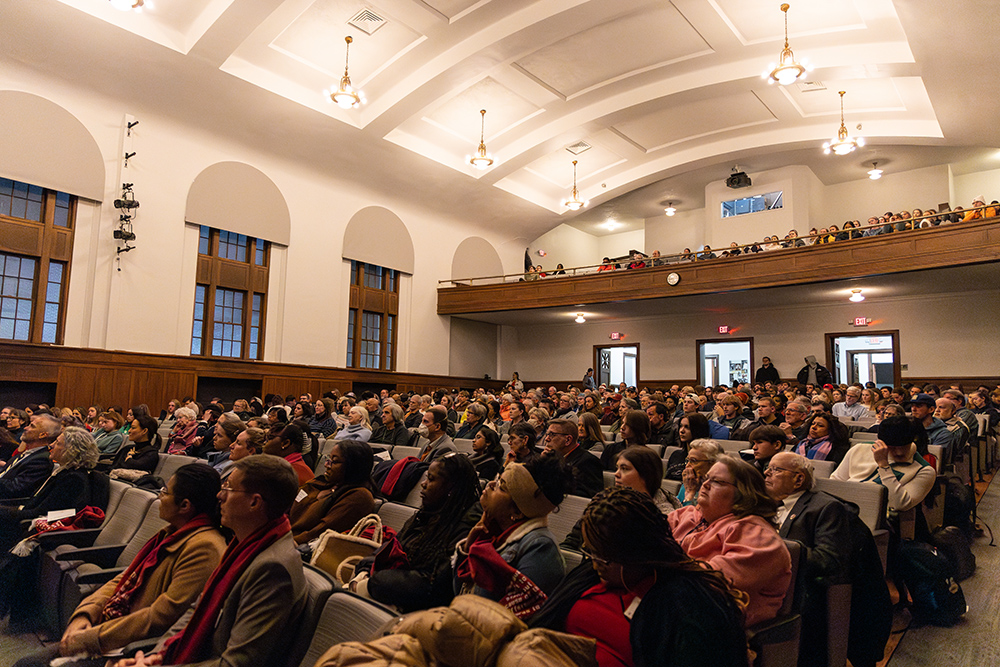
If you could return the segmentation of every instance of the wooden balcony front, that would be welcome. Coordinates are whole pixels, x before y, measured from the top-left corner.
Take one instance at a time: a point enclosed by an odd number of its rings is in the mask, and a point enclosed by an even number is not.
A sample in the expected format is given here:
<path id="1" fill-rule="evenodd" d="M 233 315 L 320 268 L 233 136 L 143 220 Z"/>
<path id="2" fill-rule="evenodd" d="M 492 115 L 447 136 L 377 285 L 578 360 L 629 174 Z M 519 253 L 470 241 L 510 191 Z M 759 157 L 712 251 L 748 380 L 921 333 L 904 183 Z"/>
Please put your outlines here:
<path id="1" fill-rule="evenodd" d="M 461 281 L 443 281 L 438 290 L 437 314 L 454 315 L 673 297 L 819 282 L 1000 261 L 1000 221 L 999 217 L 981 220 L 797 248 L 781 249 L 756 254 L 671 264 L 660 267 L 549 277 L 533 281 L 519 281 L 521 274 L 490 280 Z M 667 279 L 673 272 L 679 276 L 678 284 L 671 286 Z"/>

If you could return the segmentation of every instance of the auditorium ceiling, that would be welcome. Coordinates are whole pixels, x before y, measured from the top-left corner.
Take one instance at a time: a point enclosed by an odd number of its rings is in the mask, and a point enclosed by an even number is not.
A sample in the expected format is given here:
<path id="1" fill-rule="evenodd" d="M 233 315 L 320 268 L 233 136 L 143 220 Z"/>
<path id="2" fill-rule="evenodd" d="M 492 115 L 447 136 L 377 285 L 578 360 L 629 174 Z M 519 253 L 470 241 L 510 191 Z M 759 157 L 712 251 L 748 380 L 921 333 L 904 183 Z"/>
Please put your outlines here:
<path id="1" fill-rule="evenodd" d="M 659 214 L 666 199 L 683 209 L 703 206 L 705 183 L 727 177 L 734 165 L 750 171 L 804 163 L 826 184 L 861 178 L 875 159 L 887 173 L 947 162 L 958 171 L 999 167 L 1000 126 L 995 123 L 996 97 L 987 87 L 999 79 L 1000 8 L 972 0 L 942 3 L 919 0 L 816 0 L 793 2 L 788 15 L 790 47 L 815 66 L 804 82 L 785 87 L 769 84 L 760 76 L 783 47 L 783 17 L 776 0 L 150 0 L 142 13 L 115 11 L 106 0 L 35 0 L 0 3 L 0 58 L 120 98 L 135 116 L 154 110 L 207 133 L 239 142 L 376 191 L 390 191 L 424 207 L 531 239 L 564 221 L 586 228 L 606 203 L 615 202 L 637 219 Z M 368 101 L 358 109 L 342 110 L 322 94 L 342 77 L 347 35 L 351 35 L 350 76 Z M 839 90 L 843 90 L 847 128 L 868 140 L 868 146 L 847 157 L 824 156 L 819 146 L 835 134 L 840 123 Z M 496 162 L 483 172 L 467 164 L 480 139 L 480 109 L 486 109 L 485 141 Z M 572 188 L 572 159 L 578 160 L 578 189 L 593 207 L 574 214 L 560 204 Z"/>

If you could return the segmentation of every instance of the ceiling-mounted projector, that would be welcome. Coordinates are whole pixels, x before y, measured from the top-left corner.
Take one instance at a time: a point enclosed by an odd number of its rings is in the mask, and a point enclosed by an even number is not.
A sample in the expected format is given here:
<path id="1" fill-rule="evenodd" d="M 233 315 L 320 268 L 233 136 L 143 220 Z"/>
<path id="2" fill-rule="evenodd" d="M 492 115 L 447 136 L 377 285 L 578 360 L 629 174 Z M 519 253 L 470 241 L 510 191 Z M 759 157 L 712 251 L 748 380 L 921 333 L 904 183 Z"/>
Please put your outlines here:
<path id="1" fill-rule="evenodd" d="M 744 172 L 737 172 L 732 174 L 727 178 L 726 183 L 727 187 L 735 189 L 747 187 L 751 187 L 752 183 L 750 177 Z"/>

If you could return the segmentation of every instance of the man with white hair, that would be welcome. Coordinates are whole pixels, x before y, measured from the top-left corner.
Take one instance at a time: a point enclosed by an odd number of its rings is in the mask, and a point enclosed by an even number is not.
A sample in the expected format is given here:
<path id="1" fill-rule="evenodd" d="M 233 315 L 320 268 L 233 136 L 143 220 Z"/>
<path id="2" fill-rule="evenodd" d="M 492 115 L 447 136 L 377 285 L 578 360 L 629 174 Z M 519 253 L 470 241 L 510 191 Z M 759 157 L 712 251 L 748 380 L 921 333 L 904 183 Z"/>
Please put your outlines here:
<path id="1" fill-rule="evenodd" d="M 845 400 L 833 405 L 832 414 L 841 419 L 857 420 L 868 415 L 869 411 L 867 407 L 859 402 L 862 390 L 855 386 L 849 386 L 845 393 Z"/>
<path id="2" fill-rule="evenodd" d="M 53 464 L 49 457 L 49 447 L 58 437 L 61 431 L 61 424 L 52 415 L 42 414 L 33 416 L 21 435 L 21 441 L 24 451 L 12 459 L 0 473 L 0 499 L 31 497 L 52 474 Z"/>

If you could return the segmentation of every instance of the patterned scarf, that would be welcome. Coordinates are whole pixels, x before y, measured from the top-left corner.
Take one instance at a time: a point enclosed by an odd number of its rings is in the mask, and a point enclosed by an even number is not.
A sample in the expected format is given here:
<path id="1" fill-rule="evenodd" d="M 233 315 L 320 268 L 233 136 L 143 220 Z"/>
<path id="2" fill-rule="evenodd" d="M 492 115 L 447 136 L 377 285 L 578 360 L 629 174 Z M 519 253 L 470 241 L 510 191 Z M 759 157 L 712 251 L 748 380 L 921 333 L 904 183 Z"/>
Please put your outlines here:
<path id="1" fill-rule="evenodd" d="M 801 441 L 795 451 L 799 454 L 813 460 L 827 460 L 827 457 L 832 449 L 832 440 L 828 437 L 815 439 L 806 438 Z"/>
<path id="2" fill-rule="evenodd" d="M 233 541 L 226 550 L 220 563 L 209 579 L 191 619 L 182 631 L 167 641 L 162 652 L 164 665 L 188 664 L 202 661 L 210 657 L 212 640 L 217 620 L 230 593 L 247 566 L 261 553 L 282 537 L 290 532 L 291 527 L 286 514 L 264 525 L 242 541 Z"/>
<path id="3" fill-rule="evenodd" d="M 130 614 L 132 598 L 145 584 L 149 575 L 160 562 L 169 546 L 179 542 L 200 529 L 211 525 L 206 514 L 198 514 L 178 530 L 172 532 L 160 531 L 146 543 L 123 574 L 114 592 L 106 604 L 101 616 L 101 623 Z"/>

